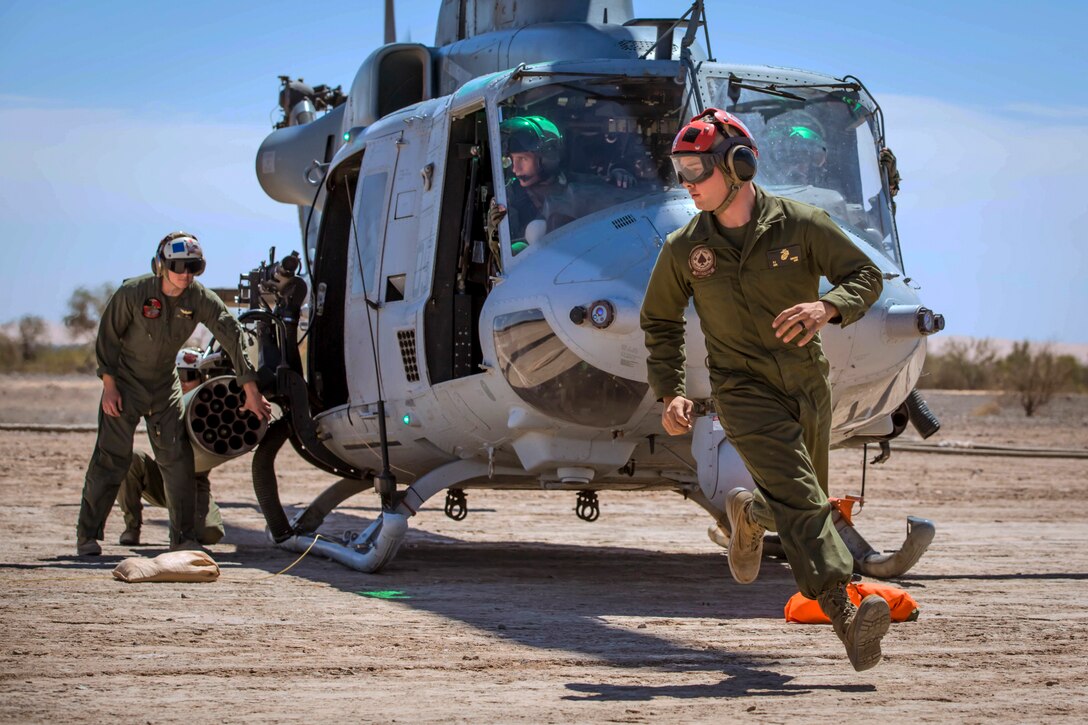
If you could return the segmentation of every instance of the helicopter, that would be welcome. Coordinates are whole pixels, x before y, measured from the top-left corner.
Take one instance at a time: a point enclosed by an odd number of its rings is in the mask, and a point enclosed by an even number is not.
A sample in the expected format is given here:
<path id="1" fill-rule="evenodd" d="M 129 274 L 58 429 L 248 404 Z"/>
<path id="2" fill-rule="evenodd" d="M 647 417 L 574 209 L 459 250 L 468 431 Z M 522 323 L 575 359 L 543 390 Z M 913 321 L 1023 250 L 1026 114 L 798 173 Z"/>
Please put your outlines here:
<path id="1" fill-rule="evenodd" d="M 859 79 L 769 66 L 722 64 L 712 58 L 704 2 L 697 0 L 678 19 L 637 18 L 631 0 L 554 0 L 546 4 L 498 0 L 442 0 L 434 45 L 393 41 L 391 0 L 386 1 L 386 42 L 363 61 L 348 92 L 281 76 L 281 120 L 257 150 L 255 174 L 270 198 L 297 207 L 303 253 L 266 261 L 240 276 L 241 319 L 255 334 L 262 391 L 284 410 L 253 453 L 253 485 L 273 543 L 288 551 L 316 553 L 362 572 L 377 572 L 393 560 L 407 533 L 409 519 L 443 492 L 445 514 L 459 521 L 469 513 L 466 489 L 545 490 L 576 495 L 576 514 L 589 522 L 598 518 L 600 492 L 673 490 L 711 515 L 710 538 L 724 547 L 729 539 L 724 498 L 733 487 L 755 485 L 725 436 L 711 397 L 704 338 L 693 306 L 686 313 L 688 396 L 701 405 L 691 433 L 667 439 L 647 378 L 639 310 L 649 274 L 667 235 L 698 212 L 671 172 L 668 156 L 677 129 L 707 107 L 722 108 L 743 120 L 761 147 L 759 183 L 770 192 L 822 207 L 884 273 L 883 295 L 860 322 L 821 333 L 833 391 L 832 446 L 888 445 L 911 424 L 926 438 L 941 426 L 916 389 L 929 336 L 944 328 L 943 317 L 922 305 L 916 284 L 906 277 L 894 215 L 895 159 L 886 149 L 883 113 Z M 534 212 L 492 220 L 492 204 L 516 209 L 519 180 L 510 161 L 511 128 L 536 126 L 548 164 L 565 180 L 561 195 Z M 897 577 L 917 563 L 935 535 L 932 521 L 908 516 L 908 535 L 899 550 L 879 554 L 852 525 L 849 499 L 835 499 L 834 521 L 862 574 Z M 274 459 L 288 440 L 303 459 L 340 479 L 291 519 L 281 504 Z M 336 540 L 317 532 L 328 514 L 350 497 L 372 488 L 381 497 L 382 513 L 364 530 Z M 774 141 L 780 128 L 804 128 L 815 142 L 792 154 Z"/>

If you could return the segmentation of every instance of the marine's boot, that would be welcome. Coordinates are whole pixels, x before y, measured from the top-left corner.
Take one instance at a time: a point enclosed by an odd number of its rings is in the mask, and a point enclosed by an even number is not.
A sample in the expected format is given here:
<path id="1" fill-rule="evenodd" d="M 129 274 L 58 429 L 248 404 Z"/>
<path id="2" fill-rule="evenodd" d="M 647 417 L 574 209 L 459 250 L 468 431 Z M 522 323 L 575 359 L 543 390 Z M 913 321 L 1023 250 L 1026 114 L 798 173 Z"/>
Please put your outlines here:
<path id="1" fill-rule="evenodd" d="M 198 542 L 194 540 L 186 539 L 170 546 L 169 551 L 198 551 L 207 554 L 211 553 Z"/>
<path id="2" fill-rule="evenodd" d="M 859 606 L 855 606 L 850 599 L 844 585 L 839 585 L 817 596 L 817 600 L 822 610 L 831 620 L 834 630 L 845 646 L 850 662 L 856 671 L 863 671 L 876 666 L 882 658 L 881 640 L 890 626 L 890 609 L 888 603 L 881 597 L 875 594 L 865 597 Z"/>
<path id="3" fill-rule="evenodd" d="M 723 524 L 715 523 L 708 527 L 707 534 L 710 540 L 724 549 L 728 549 L 729 541 L 729 531 Z"/>
<path id="4" fill-rule="evenodd" d="M 101 554 L 101 547 L 96 539 L 88 537 L 77 536 L 77 556 L 97 556 Z"/>
<path id="5" fill-rule="evenodd" d="M 756 522 L 752 516 L 752 507 L 754 499 L 752 492 L 739 486 L 728 493 L 726 499 L 726 511 L 731 531 L 728 550 L 728 560 L 731 573 L 737 582 L 743 584 L 752 583 L 757 578 L 761 562 L 765 527 Z"/>
<path id="6" fill-rule="evenodd" d="M 119 544 L 125 546 L 139 546 L 141 542 L 140 541 L 141 527 L 137 525 L 138 526 L 128 526 L 120 536 L 119 539 Z"/>

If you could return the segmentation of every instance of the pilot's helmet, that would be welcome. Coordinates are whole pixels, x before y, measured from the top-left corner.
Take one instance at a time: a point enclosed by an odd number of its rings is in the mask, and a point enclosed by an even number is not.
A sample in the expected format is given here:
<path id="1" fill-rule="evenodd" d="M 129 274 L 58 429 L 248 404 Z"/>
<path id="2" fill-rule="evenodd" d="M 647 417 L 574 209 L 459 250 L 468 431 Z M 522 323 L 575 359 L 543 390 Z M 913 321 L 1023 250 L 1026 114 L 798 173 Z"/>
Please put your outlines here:
<path id="1" fill-rule="evenodd" d="M 754 138 L 743 122 L 731 113 L 709 107 L 703 114 L 694 118 L 678 132 L 672 146 L 671 159 L 678 177 L 682 182 L 699 183 L 710 177 L 715 168 L 721 168 L 726 175 L 742 182 L 750 181 L 755 177 L 758 151 Z"/>
<path id="2" fill-rule="evenodd" d="M 152 262 L 153 273 L 161 276 L 167 270 L 180 274 L 184 272 L 190 272 L 195 275 L 199 275 L 205 270 L 205 262 L 201 245 L 194 236 L 185 232 L 180 231 L 170 233 L 159 242 L 157 253 Z"/>
<path id="3" fill-rule="evenodd" d="M 816 167 L 822 165 L 826 159 L 827 147 L 821 124 L 809 114 L 804 112 L 787 113 L 771 121 L 768 125 L 764 144 L 770 162 L 782 171 L 789 167 L 806 166 Z"/>
<path id="4" fill-rule="evenodd" d="M 621 140 L 627 135 L 637 133 L 638 129 L 636 122 L 620 103 L 609 100 L 600 100 L 592 106 L 592 120 L 602 135 L 602 139 L 605 144 L 614 144 Z"/>
<path id="5" fill-rule="evenodd" d="M 545 117 L 536 115 L 514 117 L 501 121 L 500 132 L 502 140 L 502 153 L 504 157 L 512 153 L 529 152 L 538 154 L 543 168 L 547 173 L 554 173 L 558 168 L 562 152 L 563 137 L 557 126 Z"/>
<path id="6" fill-rule="evenodd" d="M 176 358 L 176 366 L 179 377 L 183 383 L 198 381 L 203 377 L 199 365 L 203 356 L 203 351 L 198 348 L 192 347 L 186 347 L 178 351 Z"/>

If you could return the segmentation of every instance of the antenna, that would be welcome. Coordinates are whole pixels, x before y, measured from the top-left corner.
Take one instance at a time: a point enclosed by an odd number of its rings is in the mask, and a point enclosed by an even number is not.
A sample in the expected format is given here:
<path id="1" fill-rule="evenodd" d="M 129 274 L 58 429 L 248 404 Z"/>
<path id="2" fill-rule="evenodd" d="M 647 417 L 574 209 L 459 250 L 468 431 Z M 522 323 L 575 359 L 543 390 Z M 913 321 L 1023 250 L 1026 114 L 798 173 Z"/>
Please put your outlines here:
<path id="1" fill-rule="evenodd" d="M 394 6 L 394 0 L 386 0 L 385 5 L 385 9 L 384 44 L 390 44 L 396 42 Z"/>
<path id="2" fill-rule="evenodd" d="M 381 498 L 383 512 L 392 512 L 396 504 L 396 479 L 390 469 L 383 382 L 378 344 L 371 312 L 375 318 L 379 314 L 380 306 L 377 301 L 371 302 L 366 283 L 366 273 L 359 247 L 360 242 L 355 220 L 351 183 L 344 183 L 347 198 L 352 232 L 355 238 L 357 263 L 361 277 L 364 300 L 367 307 L 366 314 L 378 394 L 377 410 L 382 468 L 380 473 L 375 477 L 374 488 Z"/>

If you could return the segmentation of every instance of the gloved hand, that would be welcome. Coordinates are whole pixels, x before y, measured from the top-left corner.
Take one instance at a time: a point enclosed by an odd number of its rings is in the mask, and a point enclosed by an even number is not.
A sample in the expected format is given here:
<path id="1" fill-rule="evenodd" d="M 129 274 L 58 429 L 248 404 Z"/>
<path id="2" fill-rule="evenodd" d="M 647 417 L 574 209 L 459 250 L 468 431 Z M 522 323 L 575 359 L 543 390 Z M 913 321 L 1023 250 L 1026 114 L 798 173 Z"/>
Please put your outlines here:
<path id="1" fill-rule="evenodd" d="M 489 240 L 497 240 L 499 226 L 501 222 L 505 217 L 507 213 L 506 207 L 497 203 L 497 201 L 493 196 L 489 206 L 485 228 Z"/>
<path id="2" fill-rule="evenodd" d="M 614 168 L 609 175 L 610 180 L 619 188 L 628 188 L 633 186 L 636 182 L 636 178 L 634 174 L 622 168 Z"/>
<path id="3" fill-rule="evenodd" d="M 879 163 L 886 168 L 889 182 L 889 190 L 892 197 L 894 197 L 898 194 L 901 182 L 901 178 L 897 168 L 897 161 L 893 152 L 889 148 L 885 147 L 879 151 Z"/>

